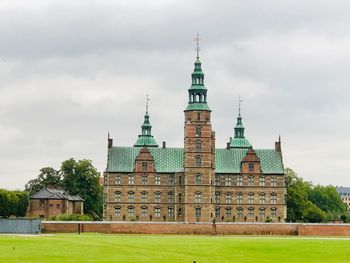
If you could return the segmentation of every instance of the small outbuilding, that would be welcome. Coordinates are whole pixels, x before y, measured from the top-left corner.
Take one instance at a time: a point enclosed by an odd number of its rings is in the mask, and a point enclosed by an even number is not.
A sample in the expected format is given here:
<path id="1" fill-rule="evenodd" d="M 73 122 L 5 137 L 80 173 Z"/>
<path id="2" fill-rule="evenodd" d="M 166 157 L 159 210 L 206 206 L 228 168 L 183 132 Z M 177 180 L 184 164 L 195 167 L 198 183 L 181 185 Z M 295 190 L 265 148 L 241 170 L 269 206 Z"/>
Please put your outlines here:
<path id="1" fill-rule="evenodd" d="M 47 219 L 53 216 L 64 214 L 70 215 L 71 214 L 83 214 L 83 204 L 84 200 L 78 195 L 71 195 L 66 191 L 60 189 L 56 189 L 44 187 L 38 192 L 34 194 L 29 197 L 29 205 L 27 213 L 28 217 L 38 217 Z"/>

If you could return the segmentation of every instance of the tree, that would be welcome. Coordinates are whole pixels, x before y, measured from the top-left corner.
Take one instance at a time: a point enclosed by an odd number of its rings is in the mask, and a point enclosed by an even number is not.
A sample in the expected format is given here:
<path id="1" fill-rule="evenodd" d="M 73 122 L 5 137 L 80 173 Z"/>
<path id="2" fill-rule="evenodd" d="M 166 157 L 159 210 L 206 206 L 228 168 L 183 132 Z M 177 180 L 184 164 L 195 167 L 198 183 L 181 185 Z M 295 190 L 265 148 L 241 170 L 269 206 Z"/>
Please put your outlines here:
<path id="1" fill-rule="evenodd" d="M 13 216 L 19 217 L 20 216 L 25 216 L 28 205 L 29 199 L 28 201 L 28 196 L 26 192 L 16 191 L 9 191 L 2 189 L 0 189 L 0 216 L 6 217 Z"/>
<path id="2" fill-rule="evenodd" d="M 321 209 L 326 212 L 330 212 L 345 213 L 347 209 L 345 204 L 342 201 L 334 186 L 328 185 L 330 186 L 324 186 L 318 185 L 308 190 L 310 191 L 308 192 L 309 200 L 315 204 Z"/>
<path id="3" fill-rule="evenodd" d="M 102 208 L 103 204 L 102 195 L 102 188 L 99 184 L 99 177 L 100 175 L 96 168 L 93 166 L 90 160 L 81 160 L 77 161 L 72 158 L 67 160 L 62 163 L 60 173 L 61 173 L 63 186 L 69 193 L 75 195 L 79 195 L 85 200 L 84 205 L 84 212 L 94 216 L 95 214 L 102 218 Z"/>
<path id="4" fill-rule="evenodd" d="M 61 175 L 60 175 L 59 171 L 58 171 L 51 167 L 45 167 L 41 169 L 40 168 L 40 172 L 37 178 L 29 181 L 25 186 L 25 191 L 29 191 L 29 195 L 31 195 L 39 191 L 44 187 L 50 187 L 48 186 L 55 187 L 62 187 Z"/>
<path id="5" fill-rule="evenodd" d="M 305 209 L 303 211 L 303 217 L 305 222 L 315 223 L 319 223 L 323 221 L 325 219 L 326 215 L 326 213 L 322 211 L 319 207 L 310 201 L 307 201 Z"/>

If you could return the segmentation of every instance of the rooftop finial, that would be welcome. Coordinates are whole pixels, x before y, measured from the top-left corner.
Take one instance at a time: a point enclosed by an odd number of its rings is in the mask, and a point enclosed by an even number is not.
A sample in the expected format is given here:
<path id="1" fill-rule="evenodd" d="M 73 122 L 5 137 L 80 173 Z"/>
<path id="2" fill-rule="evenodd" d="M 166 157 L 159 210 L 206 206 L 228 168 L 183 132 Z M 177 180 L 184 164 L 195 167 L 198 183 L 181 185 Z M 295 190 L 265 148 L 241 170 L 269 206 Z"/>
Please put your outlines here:
<path id="1" fill-rule="evenodd" d="M 239 95 L 239 116 L 241 113 L 241 104 L 243 101 Z"/>
<path id="2" fill-rule="evenodd" d="M 199 42 L 200 38 L 199 40 L 199 34 L 197 34 L 196 38 L 193 40 L 196 41 L 196 49 L 197 59 L 199 59 L 199 53 L 200 47 L 199 46 Z"/>
<path id="3" fill-rule="evenodd" d="M 146 114 L 148 114 L 148 113 L 149 102 L 150 100 L 147 92 L 146 97 Z"/>

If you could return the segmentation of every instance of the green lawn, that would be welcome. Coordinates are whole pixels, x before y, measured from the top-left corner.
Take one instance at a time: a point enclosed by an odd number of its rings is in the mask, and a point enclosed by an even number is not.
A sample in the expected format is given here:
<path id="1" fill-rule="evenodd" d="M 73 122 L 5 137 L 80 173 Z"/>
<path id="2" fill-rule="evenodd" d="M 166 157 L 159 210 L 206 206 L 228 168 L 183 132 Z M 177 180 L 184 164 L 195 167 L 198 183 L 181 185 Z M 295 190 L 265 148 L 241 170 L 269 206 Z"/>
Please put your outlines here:
<path id="1" fill-rule="evenodd" d="M 119 235 L 85 234 L 80 235 L 72 234 L 57 234 L 58 235 L 22 236 L 0 235 L 0 262 L 79 262 L 151 262 L 155 263 L 168 262 L 187 262 L 191 263 L 214 262 L 237 262 L 241 263 L 248 262 L 278 262 L 282 263 L 289 262 L 350 262 L 350 238 L 316 238 L 294 237 L 264 237 L 212 236 L 158 235 Z"/>

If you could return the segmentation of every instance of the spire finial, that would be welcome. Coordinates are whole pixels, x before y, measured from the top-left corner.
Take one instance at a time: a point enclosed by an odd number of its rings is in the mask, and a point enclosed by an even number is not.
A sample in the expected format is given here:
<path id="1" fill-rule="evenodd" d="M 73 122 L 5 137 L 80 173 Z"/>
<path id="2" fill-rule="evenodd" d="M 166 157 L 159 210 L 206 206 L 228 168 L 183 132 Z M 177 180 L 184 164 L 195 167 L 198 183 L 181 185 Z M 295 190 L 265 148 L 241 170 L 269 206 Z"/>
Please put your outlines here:
<path id="1" fill-rule="evenodd" d="M 241 104 L 243 101 L 239 95 L 239 116 L 241 113 Z"/>
<path id="2" fill-rule="evenodd" d="M 146 97 L 146 114 L 148 114 L 148 113 L 149 102 L 150 100 L 147 92 Z"/>
<path id="3" fill-rule="evenodd" d="M 199 53 L 200 49 L 199 44 L 200 37 L 199 39 L 199 35 L 197 32 L 196 38 L 193 40 L 196 41 L 196 49 L 197 59 L 199 59 Z"/>

